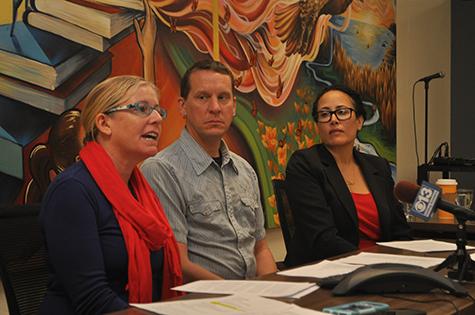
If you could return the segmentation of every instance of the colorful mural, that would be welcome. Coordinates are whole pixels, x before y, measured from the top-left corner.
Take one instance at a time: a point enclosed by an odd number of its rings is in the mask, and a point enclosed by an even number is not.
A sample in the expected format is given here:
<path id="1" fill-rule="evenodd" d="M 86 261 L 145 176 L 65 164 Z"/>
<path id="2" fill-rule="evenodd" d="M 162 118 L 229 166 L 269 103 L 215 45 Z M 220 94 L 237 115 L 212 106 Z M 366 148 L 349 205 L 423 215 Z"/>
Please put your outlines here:
<path id="1" fill-rule="evenodd" d="M 260 180 L 262 199 L 265 206 L 267 226 L 278 225 L 271 179 L 284 177 L 286 162 L 294 150 L 314 145 L 318 139 L 310 112 L 314 99 L 323 87 L 337 83 L 346 84 L 360 92 L 364 97 L 368 118 L 358 137 L 359 148 L 395 162 L 395 73 L 396 33 L 394 0 L 265 0 L 259 1 L 239 0 L 175 1 L 141 0 L 36 0 L 30 2 L 25 14 L 21 14 L 11 37 L 12 8 L 6 3 L 0 4 L 0 56 L 9 56 L 9 64 L 0 60 L 0 174 L 1 184 L 0 203 L 39 201 L 43 192 L 56 174 L 73 162 L 80 147 L 77 111 L 69 109 L 82 107 L 81 100 L 93 85 L 107 76 L 121 74 L 137 74 L 155 82 L 161 90 L 161 101 L 169 112 L 160 141 L 160 148 L 166 147 L 177 138 L 184 124 L 177 107 L 179 78 L 192 63 L 203 58 L 215 58 L 228 65 L 235 75 L 238 105 L 236 118 L 226 140 L 232 149 L 246 158 L 255 168 Z M 99 26 L 93 23 L 110 15 L 122 23 L 114 23 L 106 20 Z M 64 14 L 72 5 L 77 16 L 66 19 Z M 32 38 L 37 45 L 31 48 Z"/>

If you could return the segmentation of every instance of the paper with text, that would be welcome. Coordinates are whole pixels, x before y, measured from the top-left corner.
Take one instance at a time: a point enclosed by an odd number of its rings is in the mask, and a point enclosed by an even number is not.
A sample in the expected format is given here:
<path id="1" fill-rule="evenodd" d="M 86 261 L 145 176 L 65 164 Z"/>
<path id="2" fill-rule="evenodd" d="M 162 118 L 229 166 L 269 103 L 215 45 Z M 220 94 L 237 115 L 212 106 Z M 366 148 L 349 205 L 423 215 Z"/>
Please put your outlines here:
<path id="1" fill-rule="evenodd" d="M 431 238 L 427 240 L 421 240 L 403 241 L 381 242 L 377 242 L 378 245 L 380 245 L 400 249 L 409 250 L 417 252 L 427 252 L 450 251 L 456 251 L 456 244 L 448 242 L 432 240 Z M 466 245 L 467 250 L 475 249 L 475 247 Z"/>
<path id="2" fill-rule="evenodd" d="M 170 315 L 182 315 L 201 314 L 212 315 L 229 314 L 252 315 L 316 315 L 327 314 L 320 312 L 300 307 L 296 305 L 252 295 L 240 295 L 242 294 L 215 298 L 209 298 L 190 300 L 180 300 L 168 302 L 161 302 L 145 304 L 131 304 L 132 306 L 156 313 Z"/>
<path id="3" fill-rule="evenodd" d="M 278 272 L 279 275 L 291 276 L 304 277 L 309 277 L 324 278 L 332 276 L 346 274 L 360 267 L 360 266 L 352 264 L 343 263 L 338 261 L 333 261 L 325 260 L 318 263 L 288 270 Z"/>
<path id="4" fill-rule="evenodd" d="M 381 263 L 396 263 L 414 265 L 419 266 L 424 268 L 428 268 L 440 264 L 445 258 L 429 257 L 418 256 L 400 255 L 388 254 L 374 253 L 362 252 L 358 254 L 346 257 L 336 260 L 336 261 L 344 263 L 352 264 L 365 265 Z"/>
<path id="5" fill-rule="evenodd" d="M 187 292 L 219 294 L 231 294 L 242 293 L 268 297 L 291 297 L 296 294 L 308 289 L 313 286 L 317 286 L 313 283 L 303 282 L 264 281 L 254 280 L 201 280 L 172 288 L 176 290 Z"/>

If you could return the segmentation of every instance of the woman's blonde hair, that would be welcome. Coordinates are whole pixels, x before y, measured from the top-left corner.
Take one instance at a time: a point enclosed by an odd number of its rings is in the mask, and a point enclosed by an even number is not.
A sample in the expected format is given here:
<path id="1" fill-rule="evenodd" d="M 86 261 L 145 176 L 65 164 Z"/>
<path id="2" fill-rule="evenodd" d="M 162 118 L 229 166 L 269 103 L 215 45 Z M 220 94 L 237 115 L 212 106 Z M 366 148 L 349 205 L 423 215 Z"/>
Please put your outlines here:
<path id="1" fill-rule="evenodd" d="M 84 129 L 84 133 L 85 135 L 83 141 L 85 143 L 90 141 L 94 141 L 97 135 L 97 129 L 95 125 L 95 120 L 98 114 L 103 113 L 115 106 L 125 98 L 130 90 L 138 88 L 143 85 L 150 86 L 157 92 L 157 96 L 159 96 L 159 91 L 155 85 L 141 77 L 128 75 L 111 77 L 101 82 L 90 91 L 85 100 L 85 105 L 81 115 L 81 124 Z"/>

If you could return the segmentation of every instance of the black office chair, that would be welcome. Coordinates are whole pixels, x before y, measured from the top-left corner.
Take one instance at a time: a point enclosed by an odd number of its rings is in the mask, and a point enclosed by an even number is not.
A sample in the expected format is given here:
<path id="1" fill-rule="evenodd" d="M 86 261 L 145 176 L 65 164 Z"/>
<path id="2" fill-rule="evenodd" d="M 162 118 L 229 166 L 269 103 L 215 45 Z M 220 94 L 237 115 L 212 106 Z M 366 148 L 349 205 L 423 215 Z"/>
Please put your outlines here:
<path id="1" fill-rule="evenodd" d="M 291 241 L 294 235 L 295 228 L 294 223 L 292 212 L 289 204 L 285 190 L 285 180 L 277 179 L 272 180 L 275 196 L 277 209 L 278 211 L 280 224 L 282 232 L 287 253 L 290 251 Z"/>
<path id="2" fill-rule="evenodd" d="M 47 260 L 47 256 L 38 220 L 38 216 L 40 205 L 13 205 L 0 207 L 0 275 L 4 288 L 10 315 L 18 315 L 37 314 L 41 303 L 46 291 L 48 277 Z"/>

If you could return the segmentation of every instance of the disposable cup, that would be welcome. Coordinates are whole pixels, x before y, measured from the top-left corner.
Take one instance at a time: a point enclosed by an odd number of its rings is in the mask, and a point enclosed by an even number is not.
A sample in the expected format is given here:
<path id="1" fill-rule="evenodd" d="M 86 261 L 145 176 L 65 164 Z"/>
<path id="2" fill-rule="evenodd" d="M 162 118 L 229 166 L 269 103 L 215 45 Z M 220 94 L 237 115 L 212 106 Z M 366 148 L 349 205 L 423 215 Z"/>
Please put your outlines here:
<path id="1" fill-rule="evenodd" d="M 457 181 L 454 179 L 439 179 L 436 181 L 436 185 L 440 187 L 442 191 L 442 198 L 447 201 L 451 203 L 455 203 L 455 200 L 457 192 Z M 438 212 L 438 218 L 441 220 L 452 220 L 453 222 L 454 216 L 450 213 L 439 209 Z"/>

